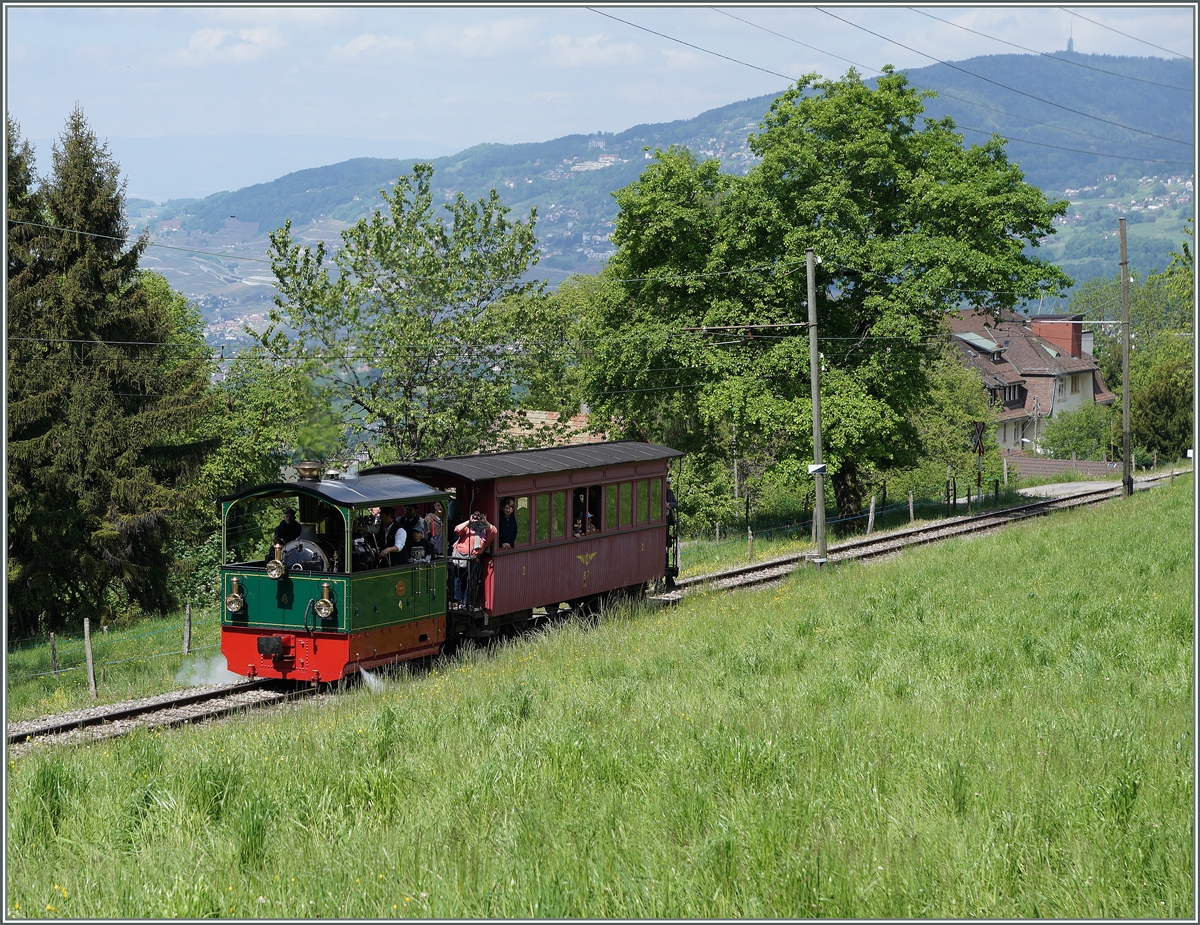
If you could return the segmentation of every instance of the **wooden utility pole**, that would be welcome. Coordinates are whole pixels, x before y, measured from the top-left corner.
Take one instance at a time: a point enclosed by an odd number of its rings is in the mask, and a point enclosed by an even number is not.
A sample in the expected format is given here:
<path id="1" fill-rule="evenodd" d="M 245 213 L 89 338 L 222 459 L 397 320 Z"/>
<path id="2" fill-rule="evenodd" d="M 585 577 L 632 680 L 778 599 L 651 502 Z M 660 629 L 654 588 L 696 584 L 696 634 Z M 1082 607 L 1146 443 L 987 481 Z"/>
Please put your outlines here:
<path id="1" fill-rule="evenodd" d="M 59 674 L 56 646 L 56 640 L 55 633 L 51 632 L 49 635 L 50 639 L 51 665 L 54 677 L 57 678 Z"/>
<path id="2" fill-rule="evenodd" d="M 1122 318 L 1122 352 L 1123 464 L 1122 484 L 1124 497 L 1131 497 L 1133 490 L 1133 483 L 1130 464 L 1131 456 L 1130 415 L 1130 391 L 1129 374 L 1130 352 L 1129 285 L 1129 270 L 1127 256 L 1126 219 L 1120 217 L 1119 224 L 1121 282 Z"/>
<path id="3" fill-rule="evenodd" d="M 97 693 L 90 630 L 90 618 L 84 618 L 84 637 L 85 645 L 86 663 L 90 695 L 93 700 L 97 700 Z"/>
<path id="4" fill-rule="evenodd" d="M 817 564 L 823 564 L 827 559 L 825 520 L 824 466 L 823 461 L 819 382 L 820 360 L 819 356 L 816 306 L 815 257 L 813 248 L 807 247 L 806 252 L 807 288 L 812 411 L 813 425 L 813 443 L 814 463 L 810 468 L 815 484 L 814 513 L 814 529 L 817 545 Z"/>

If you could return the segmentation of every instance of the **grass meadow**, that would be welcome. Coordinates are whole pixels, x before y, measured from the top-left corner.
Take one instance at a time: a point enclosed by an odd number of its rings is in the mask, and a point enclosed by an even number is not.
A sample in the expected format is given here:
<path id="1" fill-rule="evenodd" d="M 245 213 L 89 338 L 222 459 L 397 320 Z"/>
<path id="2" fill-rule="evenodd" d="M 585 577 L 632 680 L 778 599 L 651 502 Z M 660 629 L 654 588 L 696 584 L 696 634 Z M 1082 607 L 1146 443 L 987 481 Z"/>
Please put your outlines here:
<path id="1" fill-rule="evenodd" d="M 674 609 L 615 611 L 593 626 L 570 623 L 333 697 L 213 724 L 40 753 L 7 765 L 7 917 L 132 917 L 969 917 L 1193 918 L 1194 717 L 1191 478 L 1165 488 L 976 538 L 915 550 L 887 561 L 803 570 L 775 589 L 691 598 Z"/>

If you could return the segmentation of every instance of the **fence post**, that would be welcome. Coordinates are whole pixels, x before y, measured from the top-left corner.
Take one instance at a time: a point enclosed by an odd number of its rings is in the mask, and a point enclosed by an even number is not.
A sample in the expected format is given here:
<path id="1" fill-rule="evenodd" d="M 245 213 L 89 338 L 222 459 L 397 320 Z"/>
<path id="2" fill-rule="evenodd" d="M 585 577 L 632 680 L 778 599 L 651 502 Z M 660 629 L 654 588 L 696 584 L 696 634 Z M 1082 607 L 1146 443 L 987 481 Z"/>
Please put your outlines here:
<path id="1" fill-rule="evenodd" d="M 874 525 L 876 505 L 876 499 L 874 495 L 872 495 L 870 505 L 867 528 L 867 536 L 872 533 Z"/>
<path id="2" fill-rule="evenodd" d="M 972 497 L 971 488 L 968 482 L 967 489 L 967 509 L 969 513 L 971 507 Z"/>
<path id="3" fill-rule="evenodd" d="M 952 504 L 954 513 L 957 514 L 957 490 L 956 477 L 952 477 L 951 481 L 952 489 Z"/>
<path id="4" fill-rule="evenodd" d="M 994 491 L 995 503 L 998 507 L 999 503 L 1000 485 L 1000 481 L 998 478 L 994 480 Z"/>
<path id="5" fill-rule="evenodd" d="M 190 652 L 192 624 L 191 605 L 189 601 L 185 607 L 185 618 L 183 648 L 183 653 L 186 657 Z"/>
<path id="6" fill-rule="evenodd" d="M 748 525 L 747 530 L 747 554 L 748 560 L 753 560 L 753 534 L 751 529 Z"/>
<path id="7" fill-rule="evenodd" d="M 1006 488 L 1008 485 L 1008 461 L 1007 457 L 1003 457 L 1003 474 L 1004 484 Z"/>
<path id="8" fill-rule="evenodd" d="M 1153 460 L 1152 468 L 1157 469 L 1157 453 L 1156 449 L 1153 453 L 1152 461 Z"/>
<path id="9" fill-rule="evenodd" d="M 910 522 L 911 524 L 914 520 L 914 506 L 913 493 L 910 489 L 908 493 L 908 507 Z"/>
<path id="10" fill-rule="evenodd" d="M 97 700 L 97 692 L 90 632 L 90 618 L 84 618 L 84 636 L 86 659 L 86 664 L 88 676 L 90 695 L 93 700 Z"/>
<path id="11" fill-rule="evenodd" d="M 881 511 L 887 508 L 887 495 L 886 480 L 882 480 L 881 492 L 880 507 Z"/>
<path id="12" fill-rule="evenodd" d="M 720 523 L 717 521 L 716 526 L 715 542 L 718 544 L 720 543 Z"/>
<path id="13" fill-rule="evenodd" d="M 951 490 L 951 483 L 949 479 L 946 480 L 946 515 L 947 517 L 951 516 L 951 504 L 950 500 Z"/>
<path id="14" fill-rule="evenodd" d="M 55 635 L 52 631 L 50 634 L 50 645 L 52 670 L 55 678 L 58 678 L 58 664 L 56 648 L 56 639 Z"/>

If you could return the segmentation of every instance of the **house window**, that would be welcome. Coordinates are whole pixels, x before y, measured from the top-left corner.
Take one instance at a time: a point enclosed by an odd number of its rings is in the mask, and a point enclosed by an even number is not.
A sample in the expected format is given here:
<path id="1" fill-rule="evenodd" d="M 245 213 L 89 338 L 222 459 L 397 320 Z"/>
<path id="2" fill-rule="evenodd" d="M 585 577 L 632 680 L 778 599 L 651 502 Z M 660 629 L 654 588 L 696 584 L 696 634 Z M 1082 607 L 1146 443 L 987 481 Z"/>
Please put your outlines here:
<path id="1" fill-rule="evenodd" d="M 1065 397 L 1065 381 L 1062 379 L 1058 379 L 1057 384 L 1057 393 L 1060 398 Z"/>
<path id="2" fill-rule="evenodd" d="M 1079 384 L 1080 377 L 1078 374 L 1074 374 L 1070 377 L 1071 387 L 1071 394 L 1077 394 L 1080 390 L 1080 382 Z"/>

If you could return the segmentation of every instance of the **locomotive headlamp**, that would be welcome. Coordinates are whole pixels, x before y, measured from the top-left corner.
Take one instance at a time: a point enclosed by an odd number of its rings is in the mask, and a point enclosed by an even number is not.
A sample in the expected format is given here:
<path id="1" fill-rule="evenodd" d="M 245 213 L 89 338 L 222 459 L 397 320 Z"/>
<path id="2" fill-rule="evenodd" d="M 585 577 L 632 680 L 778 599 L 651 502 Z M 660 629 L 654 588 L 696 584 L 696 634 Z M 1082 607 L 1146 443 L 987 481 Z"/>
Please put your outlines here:
<path id="1" fill-rule="evenodd" d="M 320 619 L 327 619 L 333 614 L 335 607 L 335 603 L 331 597 L 331 586 L 329 582 L 322 582 L 322 598 L 316 601 L 314 605 L 314 610 Z"/>
<path id="2" fill-rule="evenodd" d="M 266 567 L 266 572 L 269 578 L 276 580 L 281 579 L 286 573 L 286 566 L 280 559 L 276 558 L 271 560 Z"/>
<path id="3" fill-rule="evenodd" d="M 245 604 L 244 596 L 240 593 L 240 585 L 239 578 L 233 576 L 232 581 L 232 592 L 225 598 L 225 606 L 228 612 L 233 613 L 241 612 L 244 608 Z"/>

